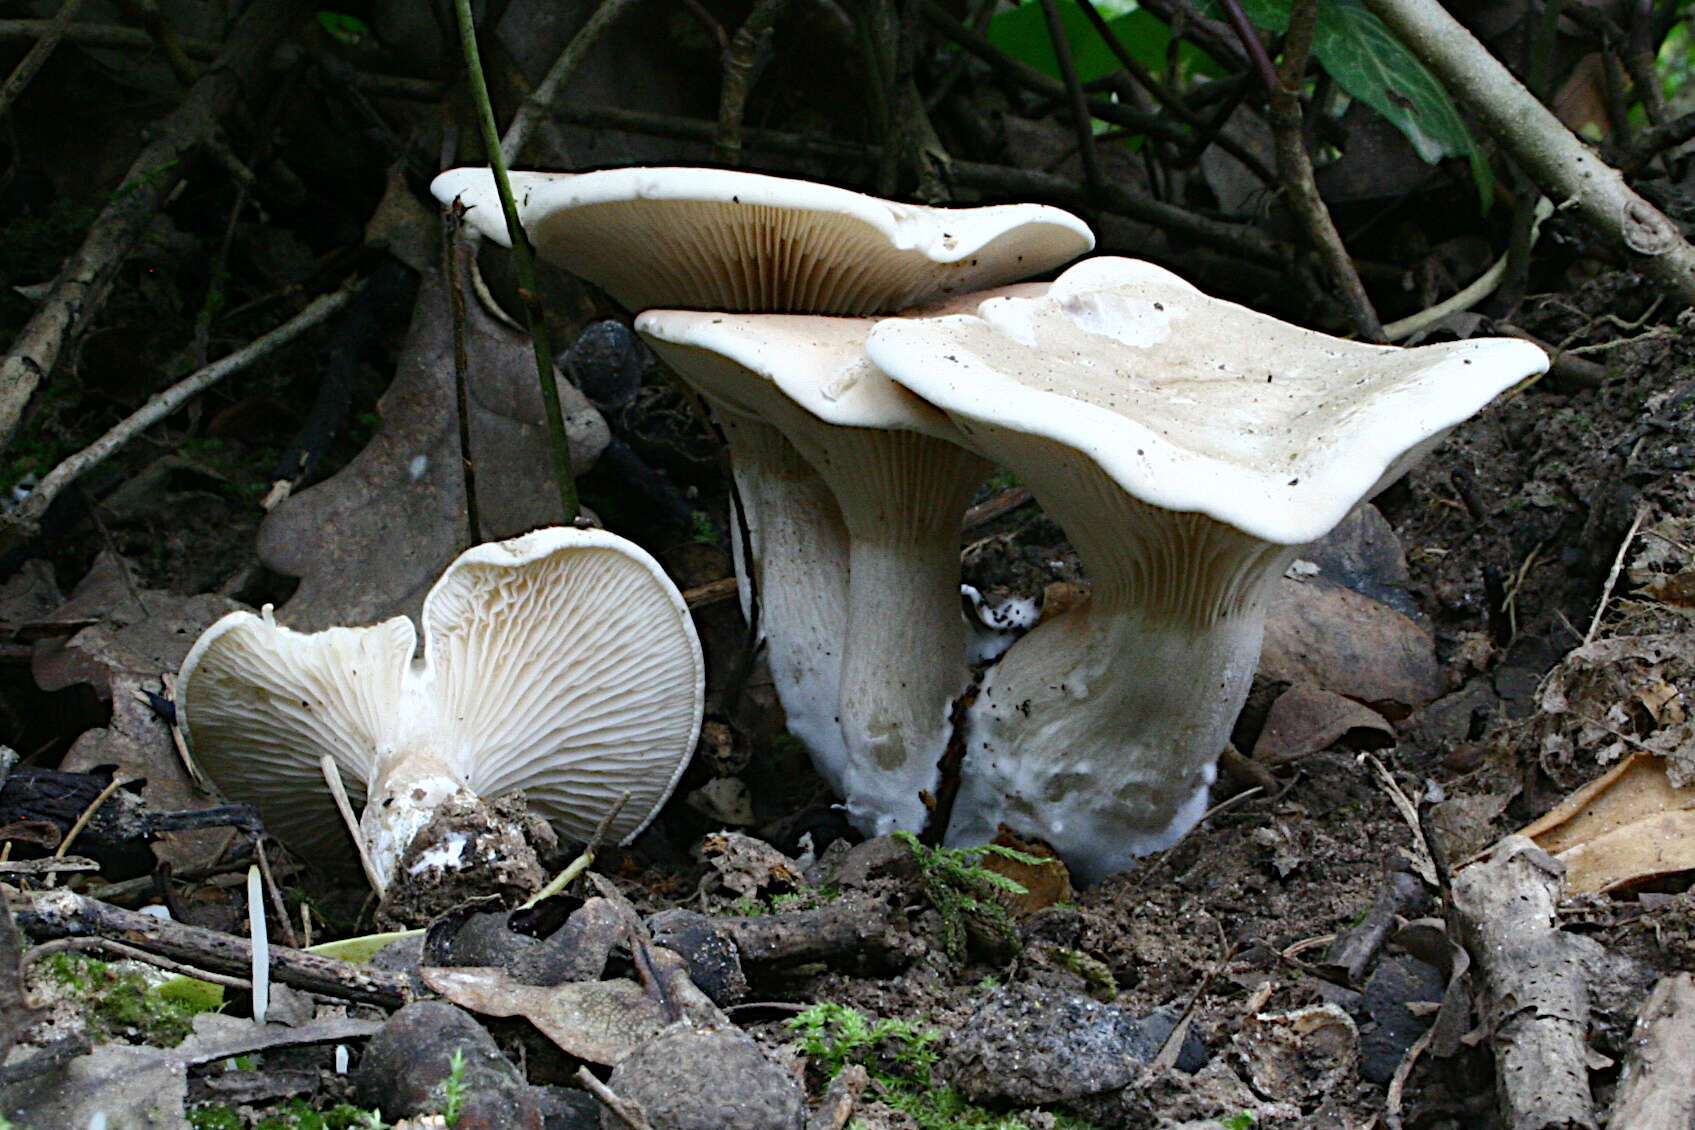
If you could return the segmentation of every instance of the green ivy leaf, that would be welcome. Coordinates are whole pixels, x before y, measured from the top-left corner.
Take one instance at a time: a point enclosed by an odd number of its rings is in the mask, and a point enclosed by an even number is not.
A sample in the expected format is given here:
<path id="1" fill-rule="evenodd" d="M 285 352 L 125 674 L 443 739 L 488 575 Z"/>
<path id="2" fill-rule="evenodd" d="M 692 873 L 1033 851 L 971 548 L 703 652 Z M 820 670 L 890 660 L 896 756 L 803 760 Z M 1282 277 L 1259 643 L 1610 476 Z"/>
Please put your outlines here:
<path id="1" fill-rule="evenodd" d="M 1360 0 L 1321 0 L 1312 45 L 1312 54 L 1345 92 L 1375 109 L 1407 138 L 1421 158 L 1433 164 L 1450 156 L 1466 156 L 1485 212 L 1492 201 L 1493 177 L 1490 168 L 1443 86 Z M 1293 0 L 1240 0 L 1251 23 L 1278 35 L 1287 30 Z M 1202 5 L 1211 15 L 1219 11 L 1215 2 Z"/>
<path id="2" fill-rule="evenodd" d="M 346 47 L 357 48 L 372 46 L 375 40 L 368 25 L 357 16 L 341 11 L 321 9 L 315 13 L 317 22 L 327 34 Z"/>

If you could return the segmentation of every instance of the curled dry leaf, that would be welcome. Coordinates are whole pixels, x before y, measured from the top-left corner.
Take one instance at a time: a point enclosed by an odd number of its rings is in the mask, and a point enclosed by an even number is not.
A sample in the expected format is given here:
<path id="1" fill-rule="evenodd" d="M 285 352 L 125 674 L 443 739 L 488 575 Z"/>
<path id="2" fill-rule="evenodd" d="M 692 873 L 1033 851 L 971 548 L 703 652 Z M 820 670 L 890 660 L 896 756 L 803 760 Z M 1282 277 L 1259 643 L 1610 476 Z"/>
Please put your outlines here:
<path id="1" fill-rule="evenodd" d="M 1566 887 L 1568 895 L 1612 891 L 1652 878 L 1695 869 L 1695 785 L 1674 785 L 1663 757 L 1639 751 L 1567 799 L 1522 832 L 1567 866 Z"/>

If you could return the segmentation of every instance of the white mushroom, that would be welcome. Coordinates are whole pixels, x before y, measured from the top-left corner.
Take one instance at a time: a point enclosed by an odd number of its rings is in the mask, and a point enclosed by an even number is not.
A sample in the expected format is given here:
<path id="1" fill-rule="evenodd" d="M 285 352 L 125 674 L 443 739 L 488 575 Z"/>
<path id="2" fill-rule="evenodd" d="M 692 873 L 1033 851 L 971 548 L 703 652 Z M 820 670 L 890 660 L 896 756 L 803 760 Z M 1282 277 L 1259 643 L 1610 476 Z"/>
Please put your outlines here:
<path id="1" fill-rule="evenodd" d="M 726 418 L 749 417 L 778 428 L 823 479 L 834 496 L 849 535 L 849 595 L 836 707 L 843 745 L 838 756 L 826 743 L 815 747 L 820 770 L 845 799 L 851 822 L 869 834 L 922 829 L 929 813 L 920 794 L 935 790 L 938 764 L 949 737 L 949 706 L 966 684 L 965 626 L 959 611 L 959 516 L 991 465 L 957 445 L 960 438 L 946 416 L 894 383 L 870 364 L 863 347 L 875 318 L 649 310 L 635 325 L 657 352 Z M 909 312 L 914 317 L 939 316 L 960 307 L 956 302 Z M 998 293 L 1037 294 L 1046 288 L 1032 283 Z"/>
<path id="2" fill-rule="evenodd" d="M 844 315 L 884 313 L 1052 269 L 1092 248 L 1093 236 L 1080 219 L 1040 204 L 947 209 L 895 203 L 836 188 L 747 172 L 690 168 L 626 168 L 579 174 L 514 173 L 513 186 L 521 220 L 541 256 L 599 286 L 628 309 L 668 308 Z M 750 577 L 757 582 L 767 662 L 793 732 L 808 745 L 821 772 L 838 788 L 851 755 L 836 720 L 837 689 L 862 680 L 843 678 L 841 642 L 849 630 L 849 533 L 824 481 L 769 423 L 718 406 L 748 527 L 753 561 L 738 561 L 745 609 Z M 444 204 L 457 200 L 468 207 L 467 222 L 499 243 L 509 239 L 488 169 L 456 169 L 439 175 L 431 189 Z"/>
<path id="3" fill-rule="evenodd" d="M 440 806 L 455 797 L 474 801 L 524 789 L 531 807 L 575 841 L 583 841 L 629 792 L 607 835 L 623 843 L 642 830 L 668 796 L 693 750 L 704 705 L 704 669 L 695 630 L 681 597 L 655 561 L 639 547 L 606 531 L 552 528 L 466 550 L 451 564 L 423 602 L 423 655 L 414 663 L 414 628 L 404 616 L 366 627 L 301 634 L 250 613 L 231 613 L 206 631 L 185 659 L 178 682 L 179 717 L 197 760 L 227 794 L 258 804 L 269 829 L 307 858 L 346 854 L 341 824 L 320 774 L 320 758 L 331 755 L 366 807 L 359 825 L 379 883 L 387 884 L 402 863 L 438 847 L 435 860 L 453 860 L 454 846 L 414 843 Z"/>
<path id="4" fill-rule="evenodd" d="M 1024 204 L 952 209 L 899 203 L 816 183 L 733 170 L 635 167 L 580 173 L 515 172 L 510 177 L 519 217 L 538 254 L 604 289 L 613 299 L 634 312 L 657 306 L 714 310 L 851 314 L 889 312 L 946 296 L 1022 278 L 1060 265 L 1093 247 L 1093 236 L 1079 219 L 1057 208 Z M 510 245 L 504 218 L 488 168 L 460 168 L 441 173 L 431 190 L 444 205 L 459 199 L 468 209 L 466 221 L 495 242 Z"/>
<path id="5" fill-rule="evenodd" d="M 1502 392 L 1547 368 L 1543 352 L 1519 340 L 1476 340 L 1405 350 L 1333 339 L 1206 296 L 1163 268 L 1103 257 L 1063 273 L 1044 298 L 994 298 L 970 316 L 879 322 L 867 343 L 871 359 L 887 374 L 949 414 L 976 449 L 1015 471 L 1069 536 L 1093 579 L 1092 602 L 1043 624 L 1012 646 L 986 677 L 968 719 L 967 755 L 949 839 L 959 843 L 985 843 L 1001 824 L 1050 842 L 1085 880 L 1123 868 L 1132 857 L 1170 845 L 1201 818 L 1216 763 L 1249 685 L 1262 637 L 1267 591 L 1301 544 L 1323 535 L 1359 501 L 1404 471 L 1449 430 Z"/>

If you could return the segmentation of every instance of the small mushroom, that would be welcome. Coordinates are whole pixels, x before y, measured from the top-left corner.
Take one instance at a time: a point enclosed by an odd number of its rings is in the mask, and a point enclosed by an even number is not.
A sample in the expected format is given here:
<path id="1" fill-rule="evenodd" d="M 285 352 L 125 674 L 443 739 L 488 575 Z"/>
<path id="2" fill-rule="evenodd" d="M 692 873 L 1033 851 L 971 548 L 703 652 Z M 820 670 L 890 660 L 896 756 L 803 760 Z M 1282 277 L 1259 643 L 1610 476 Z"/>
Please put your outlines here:
<path id="1" fill-rule="evenodd" d="M 1407 349 L 1359 344 L 1315 333 L 1207 296 L 1166 270 L 1134 260 L 1100 257 L 1066 271 L 1043 297 L 992 298 L 971 315 L 879 322 L 867 341 L 870 358 L 886 374 L 947 413 L 976 450 L 1016 472 L 1070 537 L 1093 581 L 1092 600 L 1031 630 L 987 674 L 967 719 L 966 759 L 948 839 L 967 844 L 991 841 L 1000 824 L 1049 842 L 1085 881 L 1122 868 L 1132 857 L 1169 846 L 1202 817 L 1218 759 L 1250 684 L 1262 637 L 1268 591 L 1302 544 L 1322 536 L 1357 503 L 1405 471 L 1456 425 L 1503 392 L 1546 370 L 1546 355 L 1522 341 L 1485 339 Z"/>
<path id="2" fill-rule="evenodd" d="M 189 652 L 178 679 L 178 702 L 183 728 L 198 763 L 229 795 L 257 804 L 271 831 L 307 859 L 345 856 L 346 837 L 320 771 L 323 756 L 332 757 L 366 810 L 358 823 L 377 885 L 386 886 L 405 865 L 452 868 L 470 852 L 463 837 L 440 843 L 414 842 L 441 807 L 524 790 L 533 810 L 580 843 L 616 808 L 607 837 L 625 843 L 646 825 L 675 786 L 698 736 L 704 700 L 704 668 L 695 630 L 681 596 L 654 560 L 635 544 L 605 531 L 549 527 L 514 539 L 474 546 L 454 560 L 424 600 L 422 656 L 414 662 L 415 630 L 407 617 L 304 635 L 276 624 L 269 614 L 232 613 L 212 625 Z"/>

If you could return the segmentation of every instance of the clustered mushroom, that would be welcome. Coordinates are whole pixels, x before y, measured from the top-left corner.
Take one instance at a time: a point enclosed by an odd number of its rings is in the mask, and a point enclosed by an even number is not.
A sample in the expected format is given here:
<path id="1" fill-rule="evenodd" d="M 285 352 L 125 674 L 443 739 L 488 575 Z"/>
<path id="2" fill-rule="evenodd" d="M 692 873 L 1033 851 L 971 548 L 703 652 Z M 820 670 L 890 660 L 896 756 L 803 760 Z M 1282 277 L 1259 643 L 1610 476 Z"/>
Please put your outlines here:
<path id="1" fill-rule="evenodd" d="M 826 186 L 737 171 L 637 168 L 578 174 L 514 173 L 518 214 L 539 254 L 599 287 L 631 311 L 647 311 L 636 326 L 713 409 L 724 431 L 752 553 L 738 564 L 746 609 L 757 591 L 769 670 L 790 725 L 827 781 L 844 796 L 851 821 L 868 833 L 921 828 L 947 734 L 949 704 L 967 682 L 965 633 L 958 616 L 957 518 L 990 465 L 958 446 L 946 417 L 882 378 L 863 356 L 871 319 L 1052 269 L 1091 249 L 1094 237 L 1080 220 L 1055 208 L 1033 204 L 951 209 L 900 204 Z M 439 201 L 466 206 L 466 223 L 502 244 L 510 240 L 488 169 L 444 172 L 431 186 Z M 763 320 L 784 314 L 814 316 L 802 324 Z"/>
<path id="2" fill-rule="evenodd" d="M 745 610 L 757 593 L 768 662 L 790 726 L 864 832 L 922 828 L 950 738 L 966 750 L 948 842 L 980 845 L 1004 828 L 1047 841 L 1088 881 L 1173 842 L 1201 819 L 1214 771 L 1258 660 L 1269 588 L 1297 553 L 1496 396 L 1546 369 L 1543 352 L 1525 342 L 1483 339 L 1406 350 L 1338 340 L 1206 296 L 1165 269 L 1121 257 L 1086 260 L 1047 284 L 1005 285 L 1058 267 L 1093 247 L 1082 221 L 1046 206 L 928 209 L 768 176 L 704 169 L 622 169 L 589 174 L 513 174 L 520 216 L 540 252 L 640 314 L 635 327 L 715 412 L 730 450 L 749 552 L 733 537 Z M 188 733 L 213 776 L 260 802 L 285 836 L 322 837 L 323 819 L 280 790 L 331 754 L 367 792 L 362 838 L 390 876 L 443 796 L 525 788 L 539 809 L 582 838 L 613 795 L 631 793 L 615 834 L 634 835 L 668 794 L 699 728 L 699 650 L 680 602 L 646 554 L 606 533 L 544 531 L 461 556 L 424 605 L 425 658 L 414 666 L 409 621 L 300 636 L 246 613 L 221 620 L 192 651 L 180 681 Z M 1071 539 L 1092 578 L 1092 597 L 995 653 L 958 735 L 949 719 L 970 674 L 958 589 L 958 522 L 972 491 L 995 463 L 1014 470 Z M 469 225 L 503 244 L 508 236 L 488 170 L 460 168 L 436 179 L 434 194 L 467 207 Z M 669 702 L 664 721 L 631 722 L 621 713 L 632 695 Z M 566 669 L 582 652 L 597 657 L 593 676 Z M 603 573 L 571 572 L 591 555 Z"/>
<path id="3" fill-rule="evenodd" d="M 1113 257 L 1082 262 L 1050 285 L 966 294 L 1055 267 L 1089 248 L 1088 230 L 1064 213 L 918 209 L 772 178 L 697 169 L 520 176 L 519 211 L 542 253 L 639 311 L 636 327 L 724 422 L 754 552 L 740 567 L 761 586 L 771 666 L 787 713 L 856 825 L 867 831 L 920 828 L 948 738 L 962 735 L 966 751 L 948 842 L 985 843 L 1003 827 L 1047 840 L 1087 879 L 1172 843 L 1200 819 L 1213 773 L 1257 662 L 1269 587 L 1296 554 L 1495 396 L 1545 369 L 1543 353 L 1524 342 L 1484 340 L 1406 350 L 1339 341 L 1209 298 L 1157 266 Z M 1066 531 L 1092 575 L 1093 599 L 1019 639 L 986 673 L 961 735 L 952 735 L 948 710 L 967 676 L 956 589 L 958 517 L 988 464 L 1011 467 Z M 436 181 L 436 196 L 472 206 L 470 222 L 498 241 L 507 235 L 486 170 L 454 170 Z"/>

